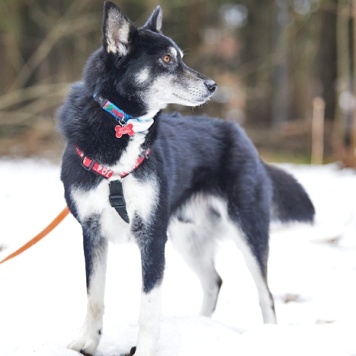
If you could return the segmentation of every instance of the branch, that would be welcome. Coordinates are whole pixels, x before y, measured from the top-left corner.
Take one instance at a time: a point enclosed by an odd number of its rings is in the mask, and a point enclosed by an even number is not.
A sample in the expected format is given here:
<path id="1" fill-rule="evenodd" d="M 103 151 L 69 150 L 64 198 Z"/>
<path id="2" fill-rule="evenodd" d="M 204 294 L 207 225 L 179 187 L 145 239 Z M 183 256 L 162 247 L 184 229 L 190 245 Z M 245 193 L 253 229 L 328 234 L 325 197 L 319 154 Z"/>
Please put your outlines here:
<path id="1" fill-rule="evenodd" d="M 73 20 L 74 15 L 77 14 L 77 2 L 73 2 L 72 6 L 67 10 L 65 14 L 54 26 L 44 39 L 40 45 L 22 68 L 10 89 L 10 90 L 14 90 L 25 85 L 31 75 L 44 60 L 52 49 L 58 40 L 66 35 L 72 35 L 85 28 L 91 28 L 95 22 L 94 19 L 87 17 Z"/>
<path id="2" fill-rule="evenodd" d="M 33 100 L 37 98 L 42 98 L 49 93 L 53 92 L 57 92 L 61 93 L 61 96 L 65 94 L 68 88 L 69 83 L 60 83 L 58 84 L 41 84 L 33 86 L 26 88 L 16 90 L 0 96 L 0 111 L 2 111 L 12 107 L 13 106 L 24 102 L 29 100 Z"/>

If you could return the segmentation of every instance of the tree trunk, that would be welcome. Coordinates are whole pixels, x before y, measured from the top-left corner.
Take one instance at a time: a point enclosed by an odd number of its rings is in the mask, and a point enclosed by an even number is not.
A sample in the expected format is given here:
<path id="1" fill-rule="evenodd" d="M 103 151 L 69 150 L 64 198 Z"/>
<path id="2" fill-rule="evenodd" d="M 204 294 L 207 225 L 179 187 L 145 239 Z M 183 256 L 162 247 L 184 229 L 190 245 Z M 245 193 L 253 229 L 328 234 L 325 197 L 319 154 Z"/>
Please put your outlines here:
<path id="1" fill-rule="evenodd" d="M 353 55 L 352 59 L 353 59 L 352 65 L 353 71 L 353 95 L 354 103 L 352 119 L 351 132 L 350 158 L 350 162 L 352 166 L 352 167 L 356 167 L 356 107 L 355 103 L 356 91 L 356 0 L 353 0 L 352 16 L 353 22 Z"/>

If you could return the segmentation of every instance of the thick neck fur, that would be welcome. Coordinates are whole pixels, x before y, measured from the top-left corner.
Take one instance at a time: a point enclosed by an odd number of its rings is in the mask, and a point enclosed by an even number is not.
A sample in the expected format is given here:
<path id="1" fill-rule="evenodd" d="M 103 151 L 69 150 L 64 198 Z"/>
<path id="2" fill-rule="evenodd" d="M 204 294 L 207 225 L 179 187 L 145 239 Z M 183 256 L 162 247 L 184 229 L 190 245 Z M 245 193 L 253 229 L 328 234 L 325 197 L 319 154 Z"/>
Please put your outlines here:
<path id="1" fill-rule="evenodd" d="M 131 137 L 125 135 L 119 139 L 115 137 L 115 127 L 118 123 L 113 116 L 103 110 L 92 97 L 92 93 L 84 83 L 80 82 L 73 85 L 65 103 L 61 108 L 58 115 L 59 119 L 59 126 L 67 141 L 68 145 L 77 146 L 88 156 L 101 163 L 107 165 L 112 166 L 118 163 L 123 153 L 129 149 L 129 146 L 133 146 L 136 150 L 140 145 L 144 151 L 151 146 L 156 136 L 157 124 L 156 120 L 149 130 L 145 133 L 137 133 Z M 110 99 L 115 103 L 114 99 Z"/>
<path id="2" fill-rule="evenodd" d="M 83 79 L 85 87 L 90 95 L 97 93 L 112 102 L 122 110 L 133 117 L 141 117 L 147 115 L 147 109 L 141 95 L 137 92 L 137 88 L 133 79 L 132 73 L 136 73 L 140 69 L 127 62 L 127 58 L 122 58 L 105 52 L 101 47 L 90 56 L 84 68 Z M 157 112 L 153 113 L 151 117 L 155 116 Z"/>

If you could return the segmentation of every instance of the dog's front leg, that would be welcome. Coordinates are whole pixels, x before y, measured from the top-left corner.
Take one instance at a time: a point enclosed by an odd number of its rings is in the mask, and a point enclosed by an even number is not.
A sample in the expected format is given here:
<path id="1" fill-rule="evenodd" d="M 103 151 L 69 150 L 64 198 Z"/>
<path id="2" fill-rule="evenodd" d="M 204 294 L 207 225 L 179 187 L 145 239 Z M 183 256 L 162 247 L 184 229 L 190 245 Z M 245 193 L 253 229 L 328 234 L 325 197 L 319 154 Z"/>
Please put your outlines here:
<path id="1" fill-rule="evenodd" d="M 139 321 L 139 332 L 136 352 L 135 352 L 134 356 L 152 356 L 156 354 L 157 345 L 159 337 L 160 326 L 161 306 L 161 285 L 159 282 L 152 290 L 147 293 L 143 290 L 141 297 L 141 301 Z"/>
<path id="2" fill-rule="evenodd" d="M 102 323 L 104 311 L 104 296 L 107 253 L 108 244 L 106 240 L 98 234 L 98 222 L 92 218 L 82 225 L 83 229 L 83 239 L 85 260 L 87 295 L 87 311 L 85 320 L 79 337 L 72 342 L 68 347 L 86 355 L 93 355 L 99 343 L 102 330 Z"/>
<path id="3" fill-rule="evenodd" d="M 141 300 L 139 322 L 139 332 L 136 352 L 134 356 L 155 356 L 156 350 L 159 337 L 161 309 L 161 286 L 163 278 L 165 262 L 165 243 L 167 239 L 166 231 L 145 233 L 150 229 L 141 229 L 136 235 L 141 254 L 142 270 L 142 283 L 143 281 Z"/>

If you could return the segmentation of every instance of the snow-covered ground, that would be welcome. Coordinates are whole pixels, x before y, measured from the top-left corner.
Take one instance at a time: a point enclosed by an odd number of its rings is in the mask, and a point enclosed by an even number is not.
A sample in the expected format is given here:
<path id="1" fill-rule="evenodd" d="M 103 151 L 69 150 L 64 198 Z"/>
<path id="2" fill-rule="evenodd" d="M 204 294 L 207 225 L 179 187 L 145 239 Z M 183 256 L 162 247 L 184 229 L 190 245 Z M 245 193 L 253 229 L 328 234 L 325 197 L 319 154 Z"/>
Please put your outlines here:
<path id="1" fill-rule="evenodd" d="M 292 225 L 288 227 L 272 226 L 269 271 L 270 286 L 275 297 L 279 324 L 275 326 L 262 325 L 255 288 L 239 252 L 231 242 L 221 243 L 217 261 L 218 270 L 224 281 L 217 309 L 212 319 L 196 316 L 200 308 L 201 294 L 199 282 L 168 243 L 167 250 L 167 266 L 164 285 L 163 310 L 158 356 L 207 356 L 228 355 L 259 356 L 263 355 L 284 356 L 356 356 L 356 173 L 349 170 L 338 170 L 336 165 L 314 167 L 285 165 L 304 185 L 314 201 L 317 211 L 317 217 L 315 226 Z M 83 256 L 81 248 L 81 235 L 79 226 L 70 215 L 61 225 L 42 241 L 19 257 L 0 265 L 0 355 L 74 356 L 79 354 L 66 349 L 67 344 L 80 328 L 84 317 L 86 299 Z M 26 160 L 10 161 L 3 158 L 0 162 L 0 210 L 1 222 L 0 245 L 0 260 L 35 235 L 65 207 L 58 167 L 41 160 Z M 117 356 L 127 351 L 135 344 L 138 327 L 137 323 L 140 293 L 140 269 L 138 252 L 134 245 L 110 245 L 106 301 L 106 312 L 103 335 L 96 356 Z"/>

